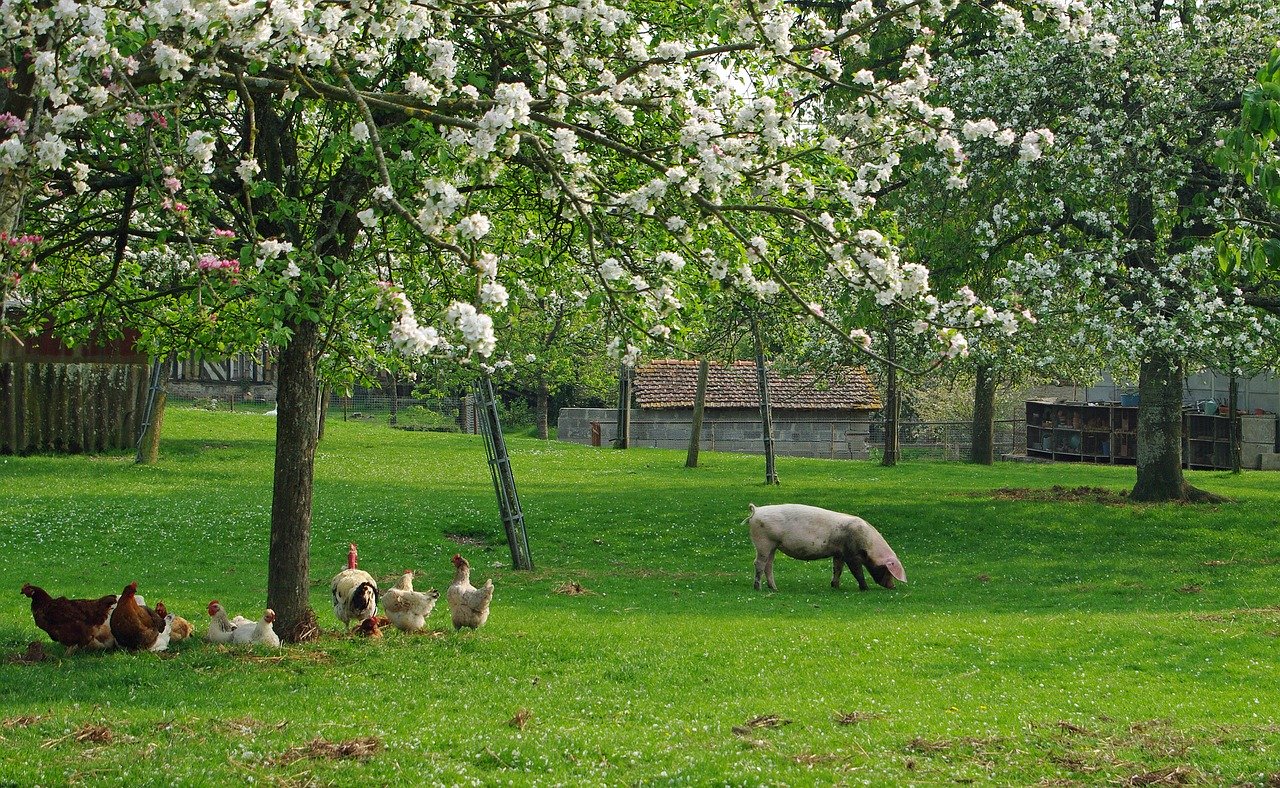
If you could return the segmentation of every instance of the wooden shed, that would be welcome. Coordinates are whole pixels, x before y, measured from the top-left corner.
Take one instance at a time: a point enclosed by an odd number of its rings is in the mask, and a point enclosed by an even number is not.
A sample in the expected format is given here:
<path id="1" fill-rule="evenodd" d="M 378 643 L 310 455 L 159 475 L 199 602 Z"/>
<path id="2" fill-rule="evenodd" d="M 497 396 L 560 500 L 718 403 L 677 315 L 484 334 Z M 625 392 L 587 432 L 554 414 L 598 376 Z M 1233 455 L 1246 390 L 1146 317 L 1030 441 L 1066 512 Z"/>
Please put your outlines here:
<path id="1" fill-rule="evenodd" d="M 808 374 L 785 376 L 768 369 L 775 449 L 781 455 L 842 459 L 866 459 L 871 416 L 881 408 L 880 397 L 863 369 L 843 366 L 824 376 Z M 697 385 L 698 361 L 661 359 L 636 367 L 634 380 L 635 404 L 631 421 L 632 445 L 667 448 L 687 448 Z M 763 435 L 760 424 L 758 388 L 754 361 L 740 361 L 729 364 L 710 364 L 701 445 L 708 450 L 754 453 L 763 452 Z M 558 439 L 609 445 L 616 430 L 612 412 L 606 409 L 562 409 L 558 425 Z"/>
<path id="2" fill-rule="evenodd" d="M 21 343 L 6 334 L 0 337 L 0 454 L 59 453 L 95 453 L 133 448 L 137 440 L 146 403 L 149 378 L 149 358 L 135 349 L 137 333 L 126 330 L 121 337 L 69 347 L 48 332 L 23 338 Z"/>

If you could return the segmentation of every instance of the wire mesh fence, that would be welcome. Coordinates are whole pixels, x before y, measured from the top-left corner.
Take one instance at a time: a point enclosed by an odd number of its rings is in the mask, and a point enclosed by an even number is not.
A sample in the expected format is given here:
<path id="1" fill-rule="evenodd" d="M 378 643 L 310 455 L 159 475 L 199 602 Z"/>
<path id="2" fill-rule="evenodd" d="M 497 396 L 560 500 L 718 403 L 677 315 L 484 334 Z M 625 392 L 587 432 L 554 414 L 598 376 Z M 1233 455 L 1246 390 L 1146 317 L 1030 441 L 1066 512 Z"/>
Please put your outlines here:
<path id="1" fill-rule="evenodd" d="M 964 461 L 970 459 L 973 439 L 971 422 L 937 422 L 901 421 L 898 426 L 900 460 L 927 459 L 950 461 Z M 1026 420 L 996 420 L 995 425 L 994 445 L 996 458 L 1025 455 Z M 883 455 L 885 427 L 884 422 L 874 422 L 871 427 L 868 443 L 870 458 L 879 460 Z"/>
<path id="2" fill-rule="evenodd" d="M 440 398 L 422 399 L 409 396 L 390 396 L 384 392 L 368 391 L 345 397 L 330 396 L 326 418 L 348 420 L 377 420 L 402 429 L 445 432 L 476 432 L 476 422 L 467 398 Z M 966 461 L 970 458 L 972 442 L 972 424 L 968 422 L 943 422 L 901 421 L 899 425 L 899 448 L 901 461 L 920 459 L 947 461 Z M 168 401 L 208 410 L 240 412 L 268 413 L 275 408 L 275 402 L 227 388 L 221 395 L 193 397 L 171 392 Z M 1025 456 L 1026 420 L 996 420 L 994 441 L 996 458 Z M 866 443 L 869 457 L 877 461 L 883 456 L 884 424 L 879 420 L 871 424 Z M 504 418 L 504 431 L 509 426 Z"/>
<path id="3" fill-rule="evenodd" d="M 435 431 L 463 431 L 467 421 L 464 417 L 466 401 L 461 398 L 444 398 L 422 399 L 406 396 L 391 396 L 384 393 L 357 392 L 351 396 L 329 396 L 327 418 L 347 420 L 378 420 L 405 429 Z M 238 412 L 269 413 L 276 407 L 274 401 L 230 388 L 222 392 L 206 396 L 193 396 L 180 392 L 170 392 L 167 401 L 205 410 Z"/>

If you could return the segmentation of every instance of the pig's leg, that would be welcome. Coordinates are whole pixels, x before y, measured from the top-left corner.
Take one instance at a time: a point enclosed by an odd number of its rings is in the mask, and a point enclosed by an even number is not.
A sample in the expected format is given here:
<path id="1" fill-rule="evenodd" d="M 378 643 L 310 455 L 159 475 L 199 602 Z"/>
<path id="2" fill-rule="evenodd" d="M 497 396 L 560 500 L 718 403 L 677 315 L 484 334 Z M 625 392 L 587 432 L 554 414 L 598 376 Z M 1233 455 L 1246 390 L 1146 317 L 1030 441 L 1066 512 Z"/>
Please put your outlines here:
<path id="1" fill-rule="evenodd" d="M 839 555 L 833 556 L 833 574 L 831 584 L 833 588 L 840 588 L 840 580 L 843 570 L 843 558 Z"/>
<path id="2" fill-rule="evenodd" d="M 777 547 L 775 547 L 769 554 L 767 559 L 766 566 L 767 583 L 770 590 L 777 592 L 777 587 L 774 578 L 773 568 Z"/>
<path id="3" fill-rule="evenodd" d="M 772 576 L 772 562 L 774 553 L 777 549 L 776 545 L 765 546 L 757 544 L 757 555 L 755 561 L 755 575 L 754 586 L 755 590 L 760 590 L 762 577 L 766 577 L 769 585 L 773 587 Z"/>
<path id="4" fill-rule="evenodd" d="M 850 570 L 858 582 L 860 591 L 865 591 L 869 590 L 864 575 L 861 561 L 855 561 L 851 562 L 847 562 Z"/>

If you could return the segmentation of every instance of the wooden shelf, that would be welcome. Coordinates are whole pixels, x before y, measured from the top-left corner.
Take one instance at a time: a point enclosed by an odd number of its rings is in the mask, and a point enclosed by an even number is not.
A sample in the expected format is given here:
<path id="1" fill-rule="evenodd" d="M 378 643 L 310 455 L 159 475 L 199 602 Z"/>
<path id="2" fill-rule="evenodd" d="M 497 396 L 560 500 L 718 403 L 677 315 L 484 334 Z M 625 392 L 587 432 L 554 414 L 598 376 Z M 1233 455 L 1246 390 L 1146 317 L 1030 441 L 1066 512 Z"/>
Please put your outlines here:
<path id="1" fill-rule="evenodd" d="M 1067 462 L 1083 462 L 1107 464 L 1135 464 L 1137 452 L 1136 432 L 1138 408 L 1111 403 L 1094 404 L 1027 401 L 1027 455 Z M 1183 465 L 1192 469 L 1230 469 L 1230 418 L 1226 415 L 1183 412 Z M 1256 447 L 1274 447 L 1276 438 L 1276 415 L 1241 415 L 1241 431 L 1246 453 L 1261 451 Z"/>

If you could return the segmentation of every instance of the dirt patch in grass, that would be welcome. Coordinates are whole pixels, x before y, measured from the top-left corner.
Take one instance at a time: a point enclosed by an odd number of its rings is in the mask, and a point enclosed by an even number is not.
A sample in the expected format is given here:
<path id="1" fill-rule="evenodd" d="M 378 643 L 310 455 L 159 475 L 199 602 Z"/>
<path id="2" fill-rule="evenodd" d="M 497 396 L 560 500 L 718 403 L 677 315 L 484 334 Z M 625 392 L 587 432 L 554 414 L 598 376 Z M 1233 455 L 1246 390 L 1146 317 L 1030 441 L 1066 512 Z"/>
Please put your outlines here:
<path id="1" fill-rule="evenodd" d="M 303 746 L 290 748 L 280 755 L 267 761 L 270 765 L 286 765 L 303 760 L 346 760 L 353 759 L 364 760 L 372 757 L 382 750 L 384 744 L 376 737 L 364 737 L 336 742 L 332 742 L 318 737 Z"/>
<path id="2" fill-rule="evenodd" d="M 570 596 L 595 595 L 595 592 L 583 587 L 581 583 L 576 580 L 571 580 L 565 582 L 553 589 L 553 593 Z"/>
<path id="3" fill-rule="evenodd" d="M 748 720 L 742 725 L 733 727 L 732 732 L 737 735 L 742 736 L 749 736 L 754 730 L 762 728 L 775 728 L 790 724 L 792 721 L 773 714 L 768 714 L 755 717 Z"/>
<path id="4" fill-rule="evenodd" d="M 855 725 L 867 721 L 880 718 L 884 716 L 878 713 L 870 712 L 853 711 L 851 712 L 838 712 L 835 716 L 835 720 L 838 724 L 845 725 Z"/>
<path id="5" fill-rule="evenodd" d="M 1202 593 L 1203 587 L 1199 584 L 1187 584 L 1182 586 L 1177 589 L 1179 593 L 1192 594 Z"/>
<path id="6" fill-rule="evenodd" d="M 1114 491 L 1103 488 L 1083 486 L 1070 488 L 1060 485 L 1055 485 L 1050 488 L 999 488 L 989 493 L 981 492 L 970 493 L 974 497 L 985 497 L 989 495 L 997 499 L 1008 500 L 1046 502 L 1089 502 L 1113 505 L 1130 504 L 1130 500 L 1127 491 Z"/>
<path id="7" fill-rule="evenodd" d="M 45 717 L 41 715 L 22 715 L 6 718 L 0 723 L 0 727 L 9 729 L 14 728 L 29 727 L 42 721 Z"/>
<path id="8" fill-rule="evenodd" d="M 1126 778 L 1120 783 L 1124 786 L 1145 786 L 1184 785 L 1196 779 L 1196 772 L 1187 766 L 1172 766 L 1153 771 L 1144 772 L 1132 775 Z"/>
<path id="9" fill-rule="evenodd" d="M 42 642 L 32 640 L 24 651 L 15 653 L 8 656 L 7 661 L 12 664 L 33 664 L 41 662 L 51 658 L 44 646 Z"/>
<path id="10" fill-rule="evenodd" d="M 68 740 L 80 743 L 105 745 L 120 742 L 134 741 L 132 737 L 117 735 L 110 727 L 100 724 L 84 724 L 74 732 L 42 742 L 40 746 L 45 749 L 51 749 Z"/>

